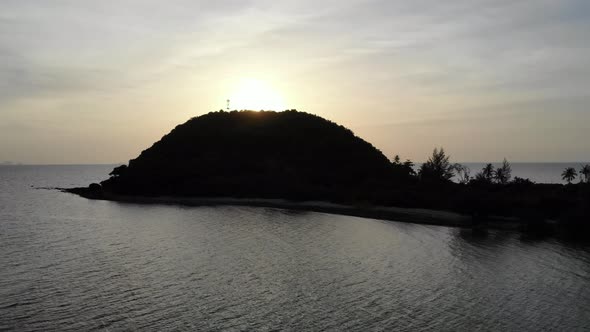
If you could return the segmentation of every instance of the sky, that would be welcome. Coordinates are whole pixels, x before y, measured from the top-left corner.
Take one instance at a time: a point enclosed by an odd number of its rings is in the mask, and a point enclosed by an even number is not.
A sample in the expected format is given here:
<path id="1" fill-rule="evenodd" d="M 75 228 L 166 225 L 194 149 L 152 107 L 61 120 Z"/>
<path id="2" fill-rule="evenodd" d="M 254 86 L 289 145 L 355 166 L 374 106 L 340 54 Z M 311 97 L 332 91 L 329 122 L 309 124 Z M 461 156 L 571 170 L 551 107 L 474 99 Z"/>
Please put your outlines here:
<path id="1" fill-rule="evenodd" d="M 40 164 L 121 163 L 133 158 L 179 124 L 195 116 L 225 108 L 228 97 L 232 108 L 242 108 L 230 100 L 249 93 L 253 82 L 265 88 L 256 90 L 271 105 L 313 113 L 348 127 L 392 158 L 395 154 L 419 162 L 425 160 L 435 147 L 442 145 L 454 161 L 481 162 L 507 159 L 514 162 L 559 161 L 590 161 L 590 0 L 454 0 L 377 0 L 217 1 L 103 0 L 99 1 L 61 0 L 0 0 L 0 161 Z"/>

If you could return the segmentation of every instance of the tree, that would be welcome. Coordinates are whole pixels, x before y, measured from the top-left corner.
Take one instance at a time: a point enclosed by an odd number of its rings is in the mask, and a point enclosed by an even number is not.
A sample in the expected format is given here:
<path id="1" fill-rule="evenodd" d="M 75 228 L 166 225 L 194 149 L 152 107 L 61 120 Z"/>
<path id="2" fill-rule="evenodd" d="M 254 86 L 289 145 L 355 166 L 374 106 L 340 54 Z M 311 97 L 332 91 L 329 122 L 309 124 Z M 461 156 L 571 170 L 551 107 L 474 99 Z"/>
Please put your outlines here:
<path id="1" fill-rule="evenodd" d="M 464 165 L 457 163 L 454 165 L 454 169 L 457 173 L 457 175 L 459 183 L 464 184 L 468 184 L 471 179 L 471 172 L 470 168 Z"/>
<path id="2" fill-rule="evenodd" d="M 576 170 L 572 167 L 567 167 L 562 173 L 562 179 L 567 181 L 569 185 L 575 178 L 576 178 L 577 174 Z"/>
<path id="3" fill-rule="evenodd" d="M 453 178 L 454 174 L 454 166 L 449 161 L 450 157 L 446 155 L 444 150 L 441 146 L 440 150 L 435 148 L 432 155 L 428 160 L 428 161 L 421 165 L 419 172 L 419 176 L 421 180 L 431 181 L 436 182 L 446 182 Z"/>
<path id="4" fill-rule="evenodd" d="M 511 175 L 511 166 L 509 162 L 508 162 L 505 157 L 501 166 L 495 170 L 494 175 L 494 177 L 497 183 L 502 184 L 507 184 L 510 180 L 512 176 Z"/>
<path id="5" fill-rule="evenodd" d="M 581 181 L 586 183 L 590 183 L 590 164 L 586 164 L 581 168 L 579 173 L 580 175 L 580 179 Z"/>
<path id="6" fill-rule="evenodd" d="M 477 181 L 481 183 L 491 183 L 494 178 L 495 172 L 493 164 L 489 163 L 481 170 L 481 171 L 476 174 L 475 179 Z"/>
<path id="7" fill-rule="evenodd" d="M 395 155 L 393 160 L 391 163 L 393 167 L 394 171 L 400 172 L 398 173 L 410 176 L 415 176 L 416 174 L 415 170 L 414 169 L 414 164 L 411 160 L 407 159 L 406 161 L 402 163 L 399 155 Z"/>
<path id="8" fill-rule="evenodd" d="M 415 164 L 409 159 L 407 159 L 402 165 L 403 169 L 406 170 L 409 175 L 414 176 L 416 175 L 416 173 L 414 169 Z"/>
<path id="9" fill-rule="evenodd" d="M 527 178 L 521 178 L 517 176 L 516 176 L 512 182 L 512 184 L 519 186 L 530 186 L 535 184 L 534 182 Z"/>

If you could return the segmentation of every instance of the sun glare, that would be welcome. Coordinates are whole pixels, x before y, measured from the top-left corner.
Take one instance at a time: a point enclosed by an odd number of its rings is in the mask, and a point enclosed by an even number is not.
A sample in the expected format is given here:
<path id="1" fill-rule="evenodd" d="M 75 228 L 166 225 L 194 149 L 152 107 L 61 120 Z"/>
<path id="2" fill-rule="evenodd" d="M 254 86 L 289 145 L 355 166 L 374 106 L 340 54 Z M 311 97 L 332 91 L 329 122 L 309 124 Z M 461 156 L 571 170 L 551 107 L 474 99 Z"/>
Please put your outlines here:
<path id="1" fill-rule="evenodd" d="M 242 79 L 237 86 L 230 98 L 230 108 L 240 110 L 266 110 L 283 111 L 285 108 L 285 103 L 281 94 L 270 85 L 263 81 L 255 79 Z"/>

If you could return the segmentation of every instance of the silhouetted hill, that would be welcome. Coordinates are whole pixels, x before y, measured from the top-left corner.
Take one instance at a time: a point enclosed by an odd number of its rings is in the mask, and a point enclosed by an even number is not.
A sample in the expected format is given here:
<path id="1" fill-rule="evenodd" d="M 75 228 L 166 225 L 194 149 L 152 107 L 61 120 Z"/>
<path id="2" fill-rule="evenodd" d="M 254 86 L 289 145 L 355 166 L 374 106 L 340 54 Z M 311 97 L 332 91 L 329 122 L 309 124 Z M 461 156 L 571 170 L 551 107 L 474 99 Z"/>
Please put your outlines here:
<path id="1" fill-rule="evenodd" d="M 395 175 L 390 162 L 381 152 L 369 143 L 354 135 L 349 129 L 314 115 L 293 110 L 284 112 L 250 111 L 214 112 L 194 118 L 178 126 L 151 147 L 129 162 L 129 166 L 122 166 L 115 169 L 111 178 L 102 183 L 103 189 L 112 193 L 128 195 L 224 196 L 302 199 L 320 199 L 336 201 L 362 200 L 394 181 Z"/>
<path id="2" fill-rule="evenodd" d="M 502 182 L 480 176 L 466 183 L 454 183 L 448 178 L 457 167 L 451 164 L 443 149 L 433 151 L 433 156 L 421 168 L 418 174 L 413 171 L 411 161 L 402 163 L 398 156 L 391 162 L 377 149 L 344 127 L 314 115 L 293 110 L 282 112 L 257 112 L 251 111 L 215 112 L 194 118 L 178 126 L 126 165 L 116 167 L 108 180 L 82 188 L 72 188 L 64 190 L 90 198 L 124 201 L 180 201 L 207 198 L 248 198 L 331 201 L 355 208 L 304 206 L 317 210 L 421 222 L 435 222 L 448 225 L 503 228 L 516 226 L 528 232 L 543 234 L 566 232 L 584 237 L 590 232 L 590 183 L 571 184 L 566 186 L 537 184 L 523 179 Z M 398 207 L 453 211 L 472 218 L 469 223 L 462 217 L 448 218 L 439 213 L 406 212 L 400 213 Z M 271 204 L 245 200 L 252 204 Z M 225 200 L 230 204 L 236 200 Z M 282 206 L 287 203 L 273 203 Z"/>

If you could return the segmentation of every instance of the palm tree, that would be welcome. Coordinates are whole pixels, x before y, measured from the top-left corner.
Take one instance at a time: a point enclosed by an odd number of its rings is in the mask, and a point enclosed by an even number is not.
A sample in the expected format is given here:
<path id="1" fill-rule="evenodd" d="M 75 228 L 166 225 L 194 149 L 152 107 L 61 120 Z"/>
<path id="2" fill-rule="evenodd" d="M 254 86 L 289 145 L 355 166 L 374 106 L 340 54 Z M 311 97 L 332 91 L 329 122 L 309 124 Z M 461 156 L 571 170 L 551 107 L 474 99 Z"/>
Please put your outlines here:
<path id="1" fill-rule="evenodd" d="M 580 172 L 581 182 L 583 179 L 583 182 L 588 183 L 590 183 L 590 164 L 586 164 L 581 168 L 579 174 Z"/>
<path id="2" fill-rule="evenodd" d="M 491 181 L 493 178 L 495 173 L 493 164 L 489 163 L 482 169 L 482 174 L 485 179 L 491 182 Z"/>
<path id="3" fill-rule="evenodd" d="M 495 173 L 494 166 L 490 163 L 488 163 L 481 171 L 476 174 L 475 179 L 477 181 L 481 183 L 485 183 L 489 184 L 492 183 L 493 177 L 494 179 Z"/>
<path id="4" fill-rule="evenodd" d="M 459 183 L 464 184 L 468 184 L 471 179 L 471 171 L 469 167 L 458 163 L 456 163 L 455 165 L 454 163 L 454 168 L 457 173 L 457 175 Z"/>
<path id="5" fill-rule="evenodd" d="M 504 184 L 508 183 L 511 179 L 512 176 L 511 173 L 512 172 L 510 163 L 504 158 L 503 162 L 501 167 L 497 168 L 494 174 L 496 179 L 497 183 Z"/>
<path id="6" fill-rule="evenodd" d="M 562 179 L 567 181 L 569 185 L 575 178 L 576 178 L 577 174 L 576 170 L 572 167 L 567 167 L 562 173 Z"/>

